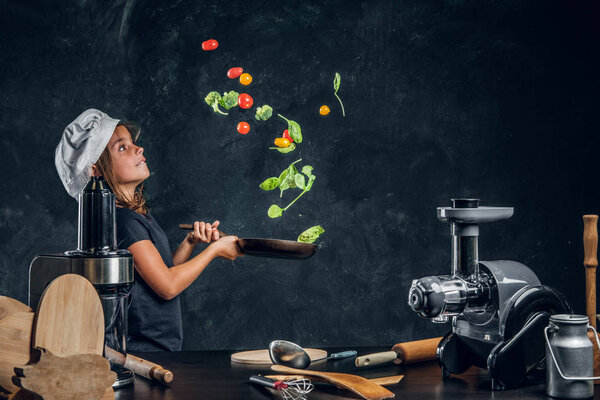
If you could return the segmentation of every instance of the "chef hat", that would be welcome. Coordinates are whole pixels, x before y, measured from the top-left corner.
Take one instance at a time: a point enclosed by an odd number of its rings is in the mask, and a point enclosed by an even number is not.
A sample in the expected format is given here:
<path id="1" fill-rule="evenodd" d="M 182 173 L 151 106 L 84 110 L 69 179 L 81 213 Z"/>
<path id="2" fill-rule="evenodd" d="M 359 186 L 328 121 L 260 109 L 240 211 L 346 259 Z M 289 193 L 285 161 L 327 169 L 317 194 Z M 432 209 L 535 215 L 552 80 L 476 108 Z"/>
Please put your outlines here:
<path id="1" fill-rule="evenodd" d="M 96 163 L 109 141 L 119 121 L 96 109 L 88 109 L 81 114 L 71 123 L 65 129 L 55 152 L 55 166 L 62 182 L 69 195 L 76 199 L 89 180 L 92 165 Z"/>

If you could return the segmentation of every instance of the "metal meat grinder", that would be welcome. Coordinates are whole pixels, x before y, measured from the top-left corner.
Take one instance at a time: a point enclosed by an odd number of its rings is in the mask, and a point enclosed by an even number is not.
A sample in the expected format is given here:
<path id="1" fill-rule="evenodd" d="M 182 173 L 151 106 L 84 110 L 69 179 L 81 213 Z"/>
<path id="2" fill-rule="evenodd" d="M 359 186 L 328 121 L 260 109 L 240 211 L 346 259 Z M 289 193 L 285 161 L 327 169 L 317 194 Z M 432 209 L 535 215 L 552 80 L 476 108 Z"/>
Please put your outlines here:
<path id="1" fill-rule="evenodd" d="M 450 223 L 452 242 L 451 275 L 429 276 L 413 281 L 409 292 L 408 301 L 411 308 L 421 316 L 436 322 L 447 322 L 452 316 L 452 330 L 441 341 L 437 349 L 437 357 L 442 369 L 442 375 L 459 374 L 474 366 L 487 369 L 492 379 L 492 390 L 499 390 L 524 384 L 526 380 L 545 359 L 544 330 L 552 314 L 567 314 L 572 312 L 565 298 L 557 291 L 540 283 L 539 279 L 526 265 L 513 261 L 479 261 L 478 248 L 479 224 L 511 218 L 515 209 L 511 207 L 479 207 L 479 199 L 452 199 L 452 207 L 437 207 L 438 219 Z"/>
<path id="2" fill-rule="evenodd" d="M 116 228 L 115 195 L 102 177 L 92 177 L 79 197 L 78 246 L 76 250 L 66 251 L 62 254 L 36 256 L 31 263 L 29 274 L 29 305 L 35 310 L 47 285 L 60 275 L 71 273 L 81 275 L 89 280 L 97 290 L 102 304 L 105 322 L 105 345 L 126 356 L 127 318 L 127 296 L 134 279 L 133 258 L 129 251 L 116 249 Z M 111 369 L 118 375 L 113 387 L 119 387 L 135 381 L 133 373 L 122 366 L 111 362 Z"/>

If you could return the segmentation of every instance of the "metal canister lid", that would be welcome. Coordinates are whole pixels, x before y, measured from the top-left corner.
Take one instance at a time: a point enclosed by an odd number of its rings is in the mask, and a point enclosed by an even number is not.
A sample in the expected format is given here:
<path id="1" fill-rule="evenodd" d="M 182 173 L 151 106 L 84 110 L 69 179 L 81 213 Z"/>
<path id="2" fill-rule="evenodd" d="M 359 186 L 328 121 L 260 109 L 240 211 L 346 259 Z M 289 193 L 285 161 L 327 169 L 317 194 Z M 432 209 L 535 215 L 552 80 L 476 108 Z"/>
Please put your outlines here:
<path id="1" fill-rule="evenodd" d="M 575 325 L 588 324 L 588 317 L 584 315 L 570 314 L 557 314 L 550 317 L 550 322 L 557 324 Z"/>

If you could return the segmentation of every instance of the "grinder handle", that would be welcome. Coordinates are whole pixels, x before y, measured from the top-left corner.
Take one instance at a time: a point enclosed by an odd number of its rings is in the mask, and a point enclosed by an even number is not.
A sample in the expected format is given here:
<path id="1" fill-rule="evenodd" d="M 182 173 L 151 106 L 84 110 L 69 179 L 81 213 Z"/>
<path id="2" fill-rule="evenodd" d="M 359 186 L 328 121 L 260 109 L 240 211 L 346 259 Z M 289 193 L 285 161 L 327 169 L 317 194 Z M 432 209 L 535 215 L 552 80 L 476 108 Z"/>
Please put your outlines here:
<path id="1" fill-rule="evenodd" d="M 584 265 L 586 268 L 586 312 L 591 326 L 596 328 L 596 269 L 598 265 L 597 252 L 598 236 L 597 227 L 598 215 L 583 215 L 584 229 L 583 237 L 584 251 Z"/>

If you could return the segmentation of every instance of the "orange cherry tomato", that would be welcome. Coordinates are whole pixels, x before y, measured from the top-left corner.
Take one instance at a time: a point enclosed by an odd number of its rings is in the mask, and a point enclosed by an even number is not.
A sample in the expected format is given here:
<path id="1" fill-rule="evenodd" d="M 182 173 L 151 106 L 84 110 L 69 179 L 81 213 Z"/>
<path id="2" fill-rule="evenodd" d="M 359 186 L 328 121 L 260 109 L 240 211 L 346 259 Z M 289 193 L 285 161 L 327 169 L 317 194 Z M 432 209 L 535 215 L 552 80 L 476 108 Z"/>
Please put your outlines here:
<path id="1" fill-rule="evenodd" d="M 293 139 L 290 136 L 288 132 L 288 129 L 285 129 L 283 132 L 283 133 L 282 137 L 286 139 L 291 143 L 293 143 Z"/>
<path id="2" fill-rule="evenodd" d="M 239 67 L 233 67 L 235 68 L 230 68 L 227 73 L 227 77 L 231 79 L 234 79 L 239 77 L 243 72 L 243 68 Z"/>
<path id="3" fill-rule="evenodd" d="M 249 133 L 250 129 L 250 125 L 247 122 L 243 121 L 241 122 L 239 122 L 237 126 L 237 131 L 241 134 L 245 134 Z"/>
<path id="4" fill-rule="evenodd" d="M 281 137 L 283 138 L 276 138 L 274 142 L 274 143 L 277 147 L 284 148 L 289 146 L 290 145 L 290 141 L 288 139 Z"/>
<path id="5" fill-rule="evenodd" d="M 247 73 L 242 73 L 239 78 L 240 83 L 243 85 L 249 85 L 252 81 L 253 79 L 251 75 Z"/>
<path id="6" fill-rule="evenodd" d="M 322 105 L 319 110 L 320 115 L 326 115 L 330 113 L 330 108 L 326 105 Z"/>
<path id="7" fill-rule="evenodd" d="M 238 105 L 243 109 L 249 109 L 253 104 L 253 98 L 249 95 L 246 93 L 241 93 L 238 97 Z"/>
<path id="8" fill-rule="evenodd" d="M 212 39 L 202 42 L 202 50 L 206 51 L 210 51 L 215 50 L 218 46 L 219 45 L 218 41 L 214 40 L 215 39 Z"/>

